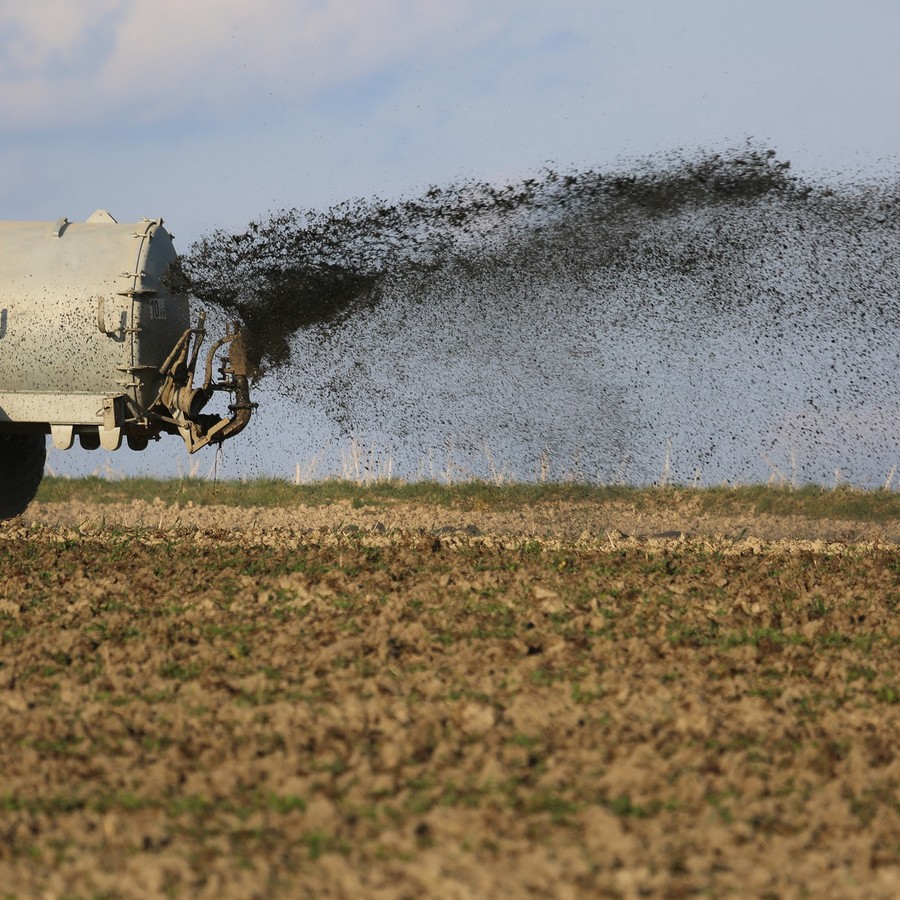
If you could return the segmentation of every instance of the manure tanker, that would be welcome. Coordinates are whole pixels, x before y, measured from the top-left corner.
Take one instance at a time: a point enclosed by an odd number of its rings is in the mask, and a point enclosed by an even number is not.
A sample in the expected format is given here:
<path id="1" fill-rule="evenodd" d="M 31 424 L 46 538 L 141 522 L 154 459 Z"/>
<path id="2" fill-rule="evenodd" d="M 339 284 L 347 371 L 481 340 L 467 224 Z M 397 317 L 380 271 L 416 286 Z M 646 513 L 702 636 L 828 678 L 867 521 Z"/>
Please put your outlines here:
<path id="1" fill-rule="evenodd" d="M 35 496 L 45 469 L 47 434 L 57 449 L 68 450 L 77 440 L 83 448 L 116 450 L 124 443 L 138 452 L 166 433 L 182 437 L 189 453 L 232 437 L 243 429 L 252 415 L 244 341 L 237 323 L 228 325 L 202 358 L 200 352 L 205 335 L 205 314 L 192 321 L 188 298 L 174 289 L 166 275 L 177 258 L 171 235 L 159 219 L 145 219 L 133 224 L 118 223 L 106 210 L 98 210 L 84 222 L 32 222 L 0 221 L 0 519 L 21 514 Z M 228 395 L 227 414 L 219 415 L 203 411 L 217 391 Z"/>

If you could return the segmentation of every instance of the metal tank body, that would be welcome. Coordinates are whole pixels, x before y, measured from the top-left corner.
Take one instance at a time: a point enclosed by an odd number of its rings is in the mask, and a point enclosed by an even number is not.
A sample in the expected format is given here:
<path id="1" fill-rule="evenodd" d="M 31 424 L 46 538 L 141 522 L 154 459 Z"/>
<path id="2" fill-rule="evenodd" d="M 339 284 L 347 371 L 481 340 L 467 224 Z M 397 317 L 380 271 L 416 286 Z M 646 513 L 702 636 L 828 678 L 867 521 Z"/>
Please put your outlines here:
<path id="1" fill-rule="evenodd" d="M 67 450 L 79 435 L 83 447 L 118 449 L 124 436 L 135 450 L 166 432 L 182 436 L 190 452 L 237 434 L 249 420 L 251 409 L 242 341 L 237 326 L 214 344 L 207 356 L 202 386 L 193 386 L 200 344 L 205 336 L 204 317 L 192 328 L 188 298 L 169 290 L 165 276 L 177 258 L 171 237 L 160 219 L 145 219 L 133 224 L 119 223 L 105 210 L 98 210 L 85 222 L 0 222 L 0 434 L 50 433 L 56 447 Z M 234 394 L 230 417 L 218 417 L 201 411 L 217 390 Z M 218 381 L 213 375 L 214 356 L 225 348 L 219 371 Z"/>
<path id="2" fill-rule="evenodd" d="M 161 220 L 144 220 L 135 224 L 119 224 L 105 211 L 98 211 L 85 222 L 0 222 L 0 421 L 28 422 L 64 425 L 104 425 L 104 404 L 124 403 L 132 415 L 150 406 L 159 387 L 157 372 L 180 336 L 190 327 L 188 299 L 171 295 L 162 278 L 176 256 L 172 241 Z"/>

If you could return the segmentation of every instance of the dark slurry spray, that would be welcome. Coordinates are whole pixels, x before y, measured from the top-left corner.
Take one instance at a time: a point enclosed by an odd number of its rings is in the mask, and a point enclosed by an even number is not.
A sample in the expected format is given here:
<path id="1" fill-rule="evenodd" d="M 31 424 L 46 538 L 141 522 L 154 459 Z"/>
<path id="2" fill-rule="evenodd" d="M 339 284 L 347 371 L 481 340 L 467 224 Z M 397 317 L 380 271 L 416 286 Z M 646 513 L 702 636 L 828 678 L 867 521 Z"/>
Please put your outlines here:
<path id="1" fill-rule="evenodd" d="M 595 481 L 756 481 L 885 483 L 900 457 L 894 326 L 898 319 L 898 194 L 895 184 L 815 184 L 801 179 L 772 152 L 749 148 L 743 152 L 655 158 L 622 171 L 544 171 L 504 187 L 471 181 L 430 189 L 415 199 L 351 201 L 323 212 L 294 209 L 275 213 L 234 235 L 217 231 L 196 243 L 182 258 L 181 287 L 248 327 L 254 363 L 277 408 L 268 425 L 286 445 L 311 431 L 303 410 L 313 410 L 391 458 L 396 475 L 567 478 Z"/>

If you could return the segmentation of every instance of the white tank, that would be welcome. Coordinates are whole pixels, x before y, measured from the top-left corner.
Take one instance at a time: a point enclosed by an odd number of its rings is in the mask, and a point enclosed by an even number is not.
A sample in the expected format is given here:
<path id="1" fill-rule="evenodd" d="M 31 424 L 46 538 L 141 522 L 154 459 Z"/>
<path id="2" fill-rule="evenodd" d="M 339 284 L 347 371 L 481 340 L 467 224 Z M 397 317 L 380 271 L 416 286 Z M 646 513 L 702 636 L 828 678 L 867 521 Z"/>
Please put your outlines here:
<path id="1" fill-rule="evenodd" d="M 0 421 L 77 425 L 102 425 L 104 403 L 125 404 L 120 418 L 137 415 L 151 405 L 159 388 L 159 369 L 180 337 L 190 328 L 188 299 L 169 292 L 162 278 L 176 257 L 171 237 L 160 220 L 143 220 L 134 224 L 119 224 L 106 211 L 97 211 L 85 223 L 55 222 L 0 222 Z"/>

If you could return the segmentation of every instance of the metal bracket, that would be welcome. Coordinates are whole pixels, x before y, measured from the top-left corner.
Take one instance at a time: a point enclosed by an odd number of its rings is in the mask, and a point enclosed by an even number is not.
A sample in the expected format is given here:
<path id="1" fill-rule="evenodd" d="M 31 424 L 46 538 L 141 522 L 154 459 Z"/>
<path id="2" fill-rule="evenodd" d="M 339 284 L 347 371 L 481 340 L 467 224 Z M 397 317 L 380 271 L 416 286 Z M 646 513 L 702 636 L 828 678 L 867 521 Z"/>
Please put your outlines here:
<path id="1" fill-rule="evenodd" d="M 106 328 L 105 317 L 105 298 L 102 296 L 98 296 L 98 301 L 97 324 L 100 332 L 108 336 L 117 336 L 119 332 L 119 329 L 110 330 Z"/>
<path id="2" fill-rule="evenodd" d="M 65 425 L 51 424 L 51 435 L 54 447 L 59 450 L 68 450 L 73 446 L 74 440 L 74 425 Z"/>
<path id="3" fill-rule="evenodd" d="M 123 397 L 121 395 L 104 398 L 102 411 L 103 421 L 103 428 L 107 430 L 111 430 L 121 426 L 124 415 L 124 408 Z"/>

